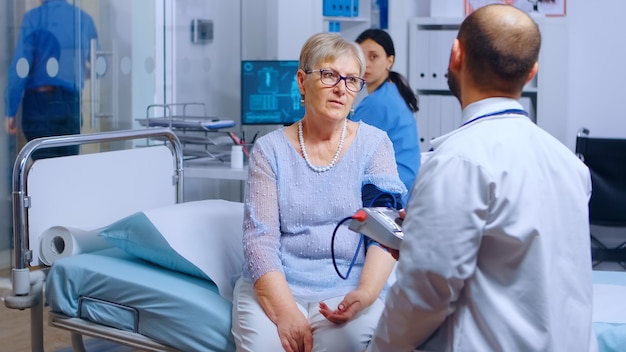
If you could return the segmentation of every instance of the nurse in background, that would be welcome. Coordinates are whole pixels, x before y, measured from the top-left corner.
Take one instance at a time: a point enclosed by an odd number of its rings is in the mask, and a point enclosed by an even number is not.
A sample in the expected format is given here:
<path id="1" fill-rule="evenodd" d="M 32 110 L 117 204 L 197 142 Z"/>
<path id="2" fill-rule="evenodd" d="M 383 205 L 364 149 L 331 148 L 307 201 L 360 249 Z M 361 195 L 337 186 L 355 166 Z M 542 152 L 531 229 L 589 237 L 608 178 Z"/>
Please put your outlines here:
<path id="1" fill-rule="evenodd" d="M 364 77 L 368 94 L 357 107 L 351 120 L 362 121 L 386 131 L 393 144 L 398 171 L 400 178 L 407 188 L 411 189 L 418 172 L 420 161 L 420 152 L 417 129 L 417 125 L 414 113 L 418 111 L 418 104 L 416 96 L 406 80 L 402 75 L 391 70 L 395 59 L 395 51 L 393 41 L 388 33 L 380 29 L 367 29 L 357 37 L 356 41 L 361 47 L 366 57 L 366 72 Z M 407 200 L 408 194 L 403 200 L 405 205 Z"/>

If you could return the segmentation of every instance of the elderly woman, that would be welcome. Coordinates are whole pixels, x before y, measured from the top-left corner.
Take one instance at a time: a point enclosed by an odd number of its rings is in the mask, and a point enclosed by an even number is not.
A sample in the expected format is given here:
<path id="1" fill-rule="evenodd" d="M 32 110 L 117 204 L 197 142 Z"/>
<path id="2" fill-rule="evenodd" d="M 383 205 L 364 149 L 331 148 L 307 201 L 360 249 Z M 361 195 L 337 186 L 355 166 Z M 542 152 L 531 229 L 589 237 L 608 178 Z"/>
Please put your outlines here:
<path id="1" fill-rule="evenodd" d="M 387 280 L 395 261 L 386 250 L 374 245 L 363 248 L 361 236 L 338 224 L 363 206 L 363 186 L 372 185 L 379 190 L 402 197 L 407 191 L 398 176 L 392 144 L 385 132 L 361 122 L 352 122 L 347 119 L 356 95 L 364 87 L 365 60 L 358 44 L 347 41 L 337 34 L 319 33 L 306 40 L 300 55 L 297 82 L 306 113 L 302 120 L 290 126 L 278 129 L 258 139 L 250 157 L 250 168 L 245 202 L 244 241 L 245 266 L 243 275 L 235 287 L 233 307 L 233 333 L 238 351 L 357 351 L 365 348 L 371 337 L 384 305 L 383 300 Z"/>

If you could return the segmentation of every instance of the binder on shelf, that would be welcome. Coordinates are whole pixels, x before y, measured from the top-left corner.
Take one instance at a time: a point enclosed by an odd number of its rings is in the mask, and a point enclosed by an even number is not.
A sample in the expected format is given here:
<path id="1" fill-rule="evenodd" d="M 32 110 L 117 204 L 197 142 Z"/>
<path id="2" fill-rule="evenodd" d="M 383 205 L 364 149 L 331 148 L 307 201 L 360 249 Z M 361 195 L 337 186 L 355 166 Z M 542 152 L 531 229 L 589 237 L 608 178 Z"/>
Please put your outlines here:
<path id="1" fill-rule="evenodd" d="M 341 31 L 341 23 L 338 21 L 329 21 L 329 25 L 328 32 L 333 32 L 337 33 Z"/>
<path id="2" fill-rule="evenodd" d="M 379 8 L 379 21 L 381 30 L 382 29 L 388 29 L 388 0 L 376 0 L 378 4 Z"/>
<path id="3" fill-rule="evenodd" d="M 323 0 L 323 16 L 332 17 L 340 16 L 339 15 L 339 11 L 340 1 L 344 1 L 342 0 Z"/>
<path id="4" fill-rule="evenodd" d="M 339 0 L 340 4 L 339 11 L 340 9 L 340 16 L 345 17 L 351 17 L 352 11 L 352 0 Z"/>
<path id="5" fill-rule="evenodd" d="M 359 0 L 323 0 L 323 16 L 328 17 L 358 17 L 359 13 Z"/>
<path id="6" fill-rule="evenodd" d="M 359 17 L 359 0 L 352 0 L 351 9 L 351 17 Z M 373 0 L 371 1 L 375 1 L 377 0 Z"/>

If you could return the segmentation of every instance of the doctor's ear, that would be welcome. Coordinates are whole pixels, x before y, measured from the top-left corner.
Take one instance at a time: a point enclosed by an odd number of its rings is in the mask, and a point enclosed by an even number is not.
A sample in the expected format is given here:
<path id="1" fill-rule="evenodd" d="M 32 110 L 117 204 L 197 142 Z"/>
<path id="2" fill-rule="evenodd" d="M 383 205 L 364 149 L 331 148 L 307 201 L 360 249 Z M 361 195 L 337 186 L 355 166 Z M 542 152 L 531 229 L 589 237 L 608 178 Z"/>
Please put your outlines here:
<path id="1" fill-rule="evenodd" d="M 536 75 L 538 72 L 538 62 L 535 62 L 535 63 L 531 69 L 531 70 L 527 78 L 526 83 L 530 82 Z"/>
<path id="2" fill-rule="evenodd" d="M 458 38 L 456 38 L 453 43 L 452 46 L 450 53 L 449 66 L 450 70 L 454 71 L 458 71 L 462 65 L 463 55 L 462 47 Z"/>

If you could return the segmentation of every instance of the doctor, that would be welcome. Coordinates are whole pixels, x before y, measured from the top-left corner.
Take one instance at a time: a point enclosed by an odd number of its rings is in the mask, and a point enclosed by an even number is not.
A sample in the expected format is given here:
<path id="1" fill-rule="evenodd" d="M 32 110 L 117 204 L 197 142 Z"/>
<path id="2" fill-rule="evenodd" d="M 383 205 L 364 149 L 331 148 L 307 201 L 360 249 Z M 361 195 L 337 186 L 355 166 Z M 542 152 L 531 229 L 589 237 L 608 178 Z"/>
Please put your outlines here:
<path id="1" fill-rule="evenodd" d="M 598 349 L 592 329 L 592 273 L 587 206 L 591 191 L 590 172 L 571 151 L 532 122 L 517 101 L 525 84 L 535 76 L 541 39 L 538 27 L 527 14 L 511 6 L 498 4 L 480 8 L 465 19 L 453 44 L 449 64 L 448 86 L 462 104 L 464 125 L 432 142 L 434 150 L 421 167 L 408 204 L 403 228 L 405 235 L 397 268 L 397 281 L 388 294 L 385 309 L 367 351 L 411 351 L 415 348 L 431 351 L 577 351 Z"/>

